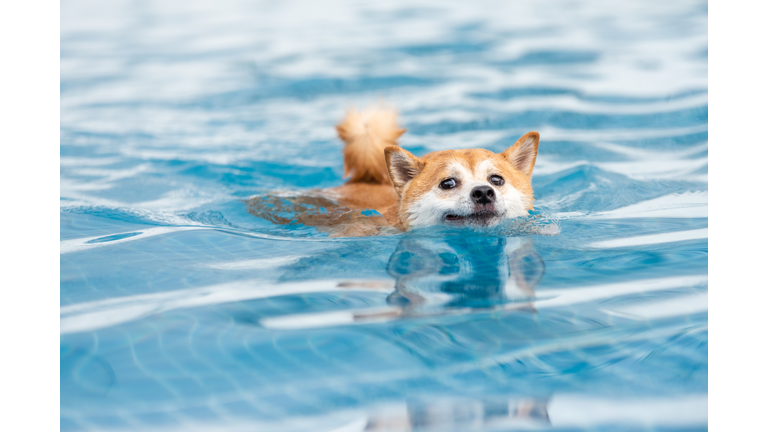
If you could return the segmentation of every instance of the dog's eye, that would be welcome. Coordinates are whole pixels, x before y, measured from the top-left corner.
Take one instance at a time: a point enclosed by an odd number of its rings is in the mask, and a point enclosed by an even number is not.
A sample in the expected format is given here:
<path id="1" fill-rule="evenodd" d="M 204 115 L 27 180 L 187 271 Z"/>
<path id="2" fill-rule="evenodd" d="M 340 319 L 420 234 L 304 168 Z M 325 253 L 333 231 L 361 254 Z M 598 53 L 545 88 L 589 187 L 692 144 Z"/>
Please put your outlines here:
<path id="1" fill-rule="evenodd" d="M 450 179 L 443 180 L 439 185 L 440 188 L 444 190 L 455 188 L 457 184 L 456 180 L 452 178 L 448 178 Z"/>
<path id="2" fill-rule="evenodd" d="M 504 182 L 505 182 L 503 178 L 497 175 L 491 175 L 489 179 L 492 184 L 496 186 L 500 186 L 504 184 Z"/>

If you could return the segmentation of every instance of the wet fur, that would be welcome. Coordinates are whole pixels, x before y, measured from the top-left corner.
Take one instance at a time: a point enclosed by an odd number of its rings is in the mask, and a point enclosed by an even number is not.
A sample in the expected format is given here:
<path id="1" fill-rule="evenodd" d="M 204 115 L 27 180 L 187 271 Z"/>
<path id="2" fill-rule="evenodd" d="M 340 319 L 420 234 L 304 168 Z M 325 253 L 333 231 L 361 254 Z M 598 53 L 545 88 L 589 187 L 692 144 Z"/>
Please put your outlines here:
<path id="1" fill-rule="evenodd" d="M 383 108 L 350 111 L 336 128 L 339 136 L 344 143 L 344 175 L 350 179 L 342 186 L 312 192 L 308 195 L 320 200 L 329 199 L 339 203 L 331 214 L 373 209 L 381 214 L 382 218 L 347 218 L 309 212 L 298 216 L 296 221 L 279 221 L 267 214 L 266 218 L 279 223 L 297 222 L 317 227 L 336 236 L 358 236 L 374 234 L 377 229 L 387 225 L 401 231 L 440 224 L 487 227 L 496 225 L 504 219 L 527 215 L 533 208 L 533 191 L 531 187 L 531 177 L 538 149 L 539 133 L 530 131 L 502 153 L 496 153 L 483 149 L 449 150 L 430 153 L 419 158 L 399 147 L 397 140 L 406 131 L 397 124 L 397 111 Z M 470 194 L 473 188 L 480 185 L 493 187 L 496 202 L 486 205 L 473 204 Z M 250 199 L 249 211 L 264 218 L 266 197 Z M 444 190 L 438 186 L 446 178 L 456 178 L 458 185 L 454 189 Z M 504 184 L 499 186 L 490 184 L 490 175 L 502 176 Z"/>

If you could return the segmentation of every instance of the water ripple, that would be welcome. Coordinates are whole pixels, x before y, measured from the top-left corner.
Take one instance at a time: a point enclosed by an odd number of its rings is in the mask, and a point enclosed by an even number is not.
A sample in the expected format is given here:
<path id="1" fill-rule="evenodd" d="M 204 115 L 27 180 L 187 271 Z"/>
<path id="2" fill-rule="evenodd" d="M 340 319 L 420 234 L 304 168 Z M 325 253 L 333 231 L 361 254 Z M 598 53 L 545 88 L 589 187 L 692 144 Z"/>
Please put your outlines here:
<path id="1" fill-rule="evenodd" d="M 436 0 L 366 3 L 330 0 L 320 7 L 292 1 L 89 2 L 74 0 L 61 5 L 60 276 L 61 430 L 324 430 L 329 431 L 510 429 L 597 430 L 706 428 L 708 352 L 708 46 L 706 4 L 697 0 L 653 3 L 639 1 L 471 2 L 447 4 Z M 384 101 L 400 109 L 406 129 L 401 145 L 417 155 L 444 149 L 485 148 L 500 153 L 531 129 L 542 135 L 533 181 L 536 212 L 488 231 L 437 228 L 361 238 L 336 238 L 297 223 L 280 226 L 270 214 L 248 212 L 248 201 L 342 184 L 341 145 L 333 128 L 346 108 Z M 375 214 L 349 214 L 357 222 Z"/>

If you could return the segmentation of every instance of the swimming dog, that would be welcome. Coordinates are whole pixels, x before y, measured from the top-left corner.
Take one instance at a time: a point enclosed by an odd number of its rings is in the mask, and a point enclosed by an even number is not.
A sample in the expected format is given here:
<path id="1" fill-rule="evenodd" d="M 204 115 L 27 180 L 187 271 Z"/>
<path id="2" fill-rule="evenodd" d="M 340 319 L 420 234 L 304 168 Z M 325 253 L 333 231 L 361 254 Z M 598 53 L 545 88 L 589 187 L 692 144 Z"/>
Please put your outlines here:
<path id="1" fill-rule="evenodd" d="M 531 178 L 538 151 L 539 133 L 534 131 L 526 133 L 513 145 L 500 153 L 479 149 L 435 151 L 419 158 L 398 145 L 398 139 L 407 131 L 398 125 L 396 111 L 386 108 L 371 108 L 360 111 L 350 109 L 341 123 L 336 128 L 339 137 L 344 143 L 344 175 L 349 180 L 341 186 L 312 192 L 298 197 L 273 196 L 252 198 L 249 203 L 251 213 L 281 224 L 298 223 L 323 228 L 334 235 L 357 236 L 375 233 L 375 228 L 391 227 L 398 231 L 407 231 L 417 228 L 438 225 L 478 227 L 493 227 L 505 219 L 527 215 L 534 202 Z M 360 218 L 361 214 L 374 217 Z"/>

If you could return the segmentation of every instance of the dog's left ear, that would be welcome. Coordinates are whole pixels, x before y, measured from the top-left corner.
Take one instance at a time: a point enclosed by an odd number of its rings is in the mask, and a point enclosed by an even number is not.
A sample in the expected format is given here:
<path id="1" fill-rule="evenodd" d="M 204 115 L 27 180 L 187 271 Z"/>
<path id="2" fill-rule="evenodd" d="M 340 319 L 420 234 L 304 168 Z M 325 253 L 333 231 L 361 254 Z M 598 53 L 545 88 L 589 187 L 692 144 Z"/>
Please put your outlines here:
<path id="1" fill-rule="evenodd" d="M 507 159 L 513 167 L 527 176 L 531 177 L 536 160 L 540 135 L 535 130 L 522 136 L 515 144 L 500 154 Z"/>

